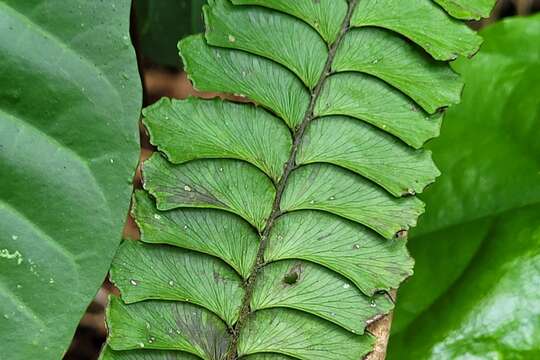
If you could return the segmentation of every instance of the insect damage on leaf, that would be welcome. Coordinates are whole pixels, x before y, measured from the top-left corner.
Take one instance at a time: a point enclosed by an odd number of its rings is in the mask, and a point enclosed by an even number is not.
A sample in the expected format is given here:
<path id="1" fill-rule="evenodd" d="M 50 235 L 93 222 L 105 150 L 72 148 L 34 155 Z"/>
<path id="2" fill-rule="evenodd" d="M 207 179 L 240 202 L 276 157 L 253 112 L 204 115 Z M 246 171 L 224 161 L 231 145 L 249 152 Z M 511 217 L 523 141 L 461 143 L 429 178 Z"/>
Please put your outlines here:
<path id="1" fill-rule="evenodd" d="M 110 277 L 122 291 L 122 300 L 114 299 L 108 313 L 109 341 L 103 359 L 116 359 L 122 356 L 189 359 L 191 355 L 208 360 L 252 359 L 357 360 L 372 351 L 376 339 L 364 327 L 392 310 L 394 304 L 387 293 L 412 274 L 413 261 L 405 250 L 407 233 L 424 211 L 424 204 L 415 197 L 440 174 L 423 144 L 440 133 L 441 109 L 458 102 L 463 83 L 443 61 L 475 53 L 480 43 L 479 37 L 432 0 L 387 1 L 329 0 L 212 0 L 203 8 L 207 33 L 182 39 L 178 45 L 187 74 L 198 90 L 242 94 L 257 104 L 191 98 L 184 100 L 164 99 L 144 110 L 144 123 L 159 151 L 143 166 L 145 192 L 136 193 L 134 215 L 142 233 L 142 245 L 125 242 L 116 258 Z M 136 289 L 128 284 L 133 277 L 141 280 Z M 187 325 L 186 317 L 197 322 L 196 329 Z M 129 352 L 143 344 L 145 351 Z"/>

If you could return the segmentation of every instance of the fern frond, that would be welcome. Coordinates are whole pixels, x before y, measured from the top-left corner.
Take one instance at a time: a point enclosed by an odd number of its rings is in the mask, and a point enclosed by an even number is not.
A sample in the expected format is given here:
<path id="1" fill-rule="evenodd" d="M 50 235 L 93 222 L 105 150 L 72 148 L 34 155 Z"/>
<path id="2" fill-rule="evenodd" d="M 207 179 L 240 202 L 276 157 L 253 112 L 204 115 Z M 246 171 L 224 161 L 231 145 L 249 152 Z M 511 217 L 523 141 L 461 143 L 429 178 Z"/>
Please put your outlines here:
<path id="1" fill-rule="evenodd" d="M 108 314 L 109 340 L 102 359 L 221 359 L 276 360 L 285 359 L 358 360 L 372 350 L 375 338 L 365 330 L 368 323 L 392 310 L 393 304 L 387 293 L 412 274 L 413 261 L 406 251 L 405 236 L 425 207 L 415 196 L 440 175 L 423 143 L 439 134 L 443 108 L 458 102 L 462 83 L 443 61 L 476 53 L 481 38 L 447 13 L 462 19 L 484 15 L 490 1 L 359 0 L 210 0 L 204 10 L 207 32 L 181 40 L 179 50 L 190 78 L 198 90 L 243 95 L 253 102 L 240 104 L 224 100 L 162 100 L 144 111 L 144 122 L 159 152 L 143 164 L 144 192 L 136 192 L 133 213 L 141 230 L 142 243 L 124 242 L 117 256 L 110 275 L 122 292 L 122 299 L 112 299 Z"/>

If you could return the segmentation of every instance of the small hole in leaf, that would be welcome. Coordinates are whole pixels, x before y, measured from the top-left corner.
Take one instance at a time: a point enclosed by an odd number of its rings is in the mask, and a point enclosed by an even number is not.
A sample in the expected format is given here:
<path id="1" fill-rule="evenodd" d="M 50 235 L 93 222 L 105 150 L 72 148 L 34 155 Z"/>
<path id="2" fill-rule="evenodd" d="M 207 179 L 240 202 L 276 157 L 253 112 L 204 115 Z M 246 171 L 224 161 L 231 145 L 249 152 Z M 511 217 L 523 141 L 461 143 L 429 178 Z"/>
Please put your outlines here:
<path id="1" fill-rule="evenodd" d="M 408 231 L 406 230 L 401 230 L 399 231 L 395 234 L 395 238 L 398 239 L 403 239 L 407 238 L 408 234 Z"/>

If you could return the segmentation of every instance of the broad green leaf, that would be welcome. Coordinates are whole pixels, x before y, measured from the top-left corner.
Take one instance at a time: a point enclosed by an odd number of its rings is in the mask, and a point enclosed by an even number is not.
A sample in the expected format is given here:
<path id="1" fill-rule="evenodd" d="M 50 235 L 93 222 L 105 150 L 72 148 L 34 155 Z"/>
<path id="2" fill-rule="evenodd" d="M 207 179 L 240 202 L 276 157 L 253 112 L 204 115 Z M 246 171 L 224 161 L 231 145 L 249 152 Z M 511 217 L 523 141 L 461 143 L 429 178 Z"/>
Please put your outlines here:
<path id="1" fill-rule="evenodd" d="M 436 160 L 447 173 L 430 191 L 425 199 L 433 204 L 443 197 L 445 206 L 432 206 L 415 232 L 419 235 L 497 214 L 513 209 L 539 203 L 540 197 L 538 166 L 539 143 L 535 137 L 540 130 L 538 119 L 538 98 L 529 94 L 536 94 L 539 77 L 536 68 L 540 60 L 540 52 L 534 38 L 540 33 L 537 16 L 528 22 L 505 21 L 484 31 L 487 38 L 480 55 L 470 62 L 458 61 L 453 68 L 463 74 L 469 85 L 461 105 L 451 108 L 448 115 L 450 119 L 445 126 L 446 137 L 428 146 L 436 156 Z M 456 139 L 460 139 L 460 152 L 455 151 Z"/>
<path id="2" fill-rule="evenodd" d="M 540 306 L 537 289 L 540 284 L 540 222 L 538 218 L 540 207 L 534 206 L 516 210 L 491 219 L 488 235 L 481 238 L 482 244 L 459 277 L 429 309 L 414 319 L 409 328 L 395 335 L 389 347 L 389 359 L 435 359 L 492 358 L 533 359 L 540 355 L 540 341 L 539 332 Z M 474 241 L 474 237 L 464 236 L 459 242 Z M 429 281 L 437 281 L 433 277 Z"/>
<path id="3" fill-rule="evenodd" d="M 134 13 L 132 18 L 135 22 L 137 33 L 138 45 L 141 55 L 157 64 L 175 67 L 181 67 L 181 62 L 177 55 L 176 46 L 179 39 L 189 35 L 197 33 L 203 30 L 203 22 L 201 14 L 201 8 L 205 4 L 206 0 L 161 0 L 157 1 L 149 0 L 138 0 L 134 2 Z"/>
<path id="4" fill-rule="evenodd" d="M 413 235 L 411 251 L 417 260 L 416 276 L 400 290 L 389 354 L 390 359 L 438 359 L 493 358 L 528 359 L 539 357 L 540 352 L 539 323 L 540 315 L 536 289 L 540 277 L 538 243 L 540 239 L 540 223 L 538 219 L 540 199 L 540 148 L 536 139 L 540 126 L 538 97 L 530 95 L 540 92 L 537 68 L 540 63 L 540 48 L 536 40 L 540 35 L 540 16 L 527 19 L 510 19 L 490 27 L 483 31 L 486 42 L 475 60 L 458 61 L 455 67 L 467 80 L 462 104 L 450 110 L 444 135 L 431 146 L 444 174 L 439 182 L 425 195 L 430 211 Z"/>
<path id="5" fill-rule="evenodd" d="M 44 359 L 59 360 L 69 344 L 79 320 L 105 277 L 120 238 L 129 204 L 131 181 L 138 159 L 138 123 L 141 100 L 141 89 L 135 56 L 129 37 L 130 2 L 58 1 L 29 0 L 25 1 L 0 1 L 0 145 L 0 318 L 1 357 L 13 360 Z"/>
<path id="6" fill-rule="evenodd" d="M 393 309 L 393 302 L 387 293 L 412 274 L 413 261 L 406 250 L 407 233 L 424 211 L 424 204 L 415 197 L 440 174 L 422 144 L 438 135 L 442 115 L 439 110 L 457 102 L 462 85 L 447 64 L 434 60 L 419 47 L 427 45 L 425 37 L 415 37 L 416 45 L 389 30 L 358 27 L 351 20 L 363 1 L 212 0 L 203 8 L 207 32 L 180 40 L 178 47 L 190 79 L 198 90 L 246 96 L 247 103 L 235 104 L 231 100 L 163 100 L 143 112 L 152 143 L 163 153 L 155 155 L 143 165 L 144 188 L 150 195 L 137 192 L 134 216 L 141 229 L 143 245 L 125 244 L 116 259 L 110 279 L 121 286 L 122 300 L 115 299 L 109 311 L 109 357 L 121 356 L 142 344 L 147 349 L 194 354 L 204 359 L 301 360 L 359 360 L 372 351 L 376 339 L 364 328 Z M 426 23 L 442 22 L 435 37 L 439 40 L 443 31 L 450 40 L 465 33 L 471 38 L 434 49 L 441 52 L 459 49 L 460 53 L 471 54 L 477 50 L 477 37 L 435 5 L 417 7 L 416 17 L 435 17 Z M 405 36 L 419 30 L 411 19 L 396 11 L 394 20 Z M 166 334 L 175 322 L 183 324 L 177 341 Z M 165 351 L 155 356 L 170 356 Z"/>
<path id="7" fill-rule="evenodd" d="M 398 294 L 397 310 L 392 325 L 392 333 L 398 333 L 408 326 L 422 311 L 428 309 L 432 303 L 448 289 L 459 278 L 478 250 L 483 240 L 488 237 L 492 221 L 488 219 L 482 219 L 453 227 L 445 228 L 425 236 L 415 236 L 415 232 L 412 233 L 412 238 L 408 246 L 415 259 L 414 277 L 401 288 Z M 434 256 L 437 254 L 454 254 L 451 256 Z"/>

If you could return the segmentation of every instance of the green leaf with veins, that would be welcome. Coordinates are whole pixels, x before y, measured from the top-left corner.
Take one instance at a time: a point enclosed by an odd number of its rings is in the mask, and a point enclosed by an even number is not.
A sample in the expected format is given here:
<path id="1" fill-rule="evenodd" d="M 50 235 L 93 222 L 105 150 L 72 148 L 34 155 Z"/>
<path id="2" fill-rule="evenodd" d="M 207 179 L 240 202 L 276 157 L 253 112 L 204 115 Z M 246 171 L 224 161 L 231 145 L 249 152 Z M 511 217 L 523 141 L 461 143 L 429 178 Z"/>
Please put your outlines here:
<path id="1" fill-rule="evenodd" d="M 157 350 L 146 350 L 114 351 L 111 350 L 110 347 L 106 347 L 99 358 L 99 360 L 196 360 L 201 358 L 184 352 L 177 351 Z"/>
<path id="2" fill-rule="evenodd" d="M 12 360 L 56 360 L 61 358 L 67 349 L 82 315 L 103 282 L 121 237 L 132 189 L 131 181 L 137 164 L 139 152 L 138 122 L 142 96 L 135 55 L 129 37 L 130 1 L 101 2 L 97 1 L 19 0 L 0 0 L 0 319 L 1 357 Z"/>
<path id="3" fill-rule="evenodd" d="M 405 1 L 383 0 L 360 0 L 351 21 L 351 25 L 356 27 L 373 26 L 388 29 L 399 33 L 410 39 L 423 48 L 437 60 L 445 60 L 454 59 L 460 56 L 471 56 L 476 52 L 481 42 L 481 38 L 472 30 L 449 17 L 442 8 L 437 5 L 433 0 L 413 0 Z M 468 1 L 473 8 L 476 3 L 485 0 Z"/>
<path id="4" fill-rule="evenodd" d="M 173 245 L 215 256 L 220 258 L 238 272 L 244 278 L 248 277 L 256 257 L 259 238 L 257 234 L 249 224 L 231 213 L 208 209 L 178 209 L 164 212 L 157 210 L 155 204 L 145 192 L 137 191 L 134 197 L 133 213 L 141 232 L 142 241 L 149 243 Z"/>
<path id="5" fill-rule="evenodd" d="M 145 120 L 152 142 L 161 151 L 143 164 L 144 192 L 136 193 L 134 215 L 142 231 L 142 244 L 123 243 L 110 276 L 122 291 L 122 299 L 113 299 L 108 313 L 109 337 L 105 358 L 146 355 L 161 359 L 171 358 L 170 349 L 208 360 L 256 359 L 263 360 L 297 359 L 358 360 L 372 351 L 376 338 L 364 329 L 367 325 L 392 310 L 394 304 L 387 293 L 412 274 L 413 261 L 407 253 L 405 236 L 425 207 L 415 196 L 440 175 L 423 143 L 438 135 L 442 115 L 439 110 L 457 102 L 463 85 L 448 65 L 429 56 L 421 47 L 425 47 L 441 61 L 477 52 L 480 38 L 428 0 L 413 2 L 414 15 L 402 5 L 392 8 L 393 22 L 389 24 L 379 16 L 386 11 L 385 2 L 354 1 L 211 0 L 204 10 L 207 33 L 182 39 L 178 46 L 188 75 L 198 90 L 245 95 L 252 102 L 239 104 L 226 100 L 163 100 L 145 110 Z M 363 23 L 360 14 L 369 15 L 370 24 Z"/>
<path id="6" fill-rule="evenodd" d="M 538 68 L 540 64 L 540 15 L 525 19 L 520 18 L 505 20 L 484 30 L 482 34 L 486 41 L 476 59 L 458 61 L 454 66 L 464 77 L 467 83 L 462 104 L 450 109 L 443 136 L 430 145 L 444 174 L 438 183 L 424 195 L 430 210 L 413 234 L 410 249 L 417 261 L 415 277 L 400 289 L 389 351 L 389 359 L 451 359 L 484 358 L 530 359 L 540 357 L 540 306 L 537 295 L 540 282 L 540 219 L 540 146 L 536 136 L 540 130 L 540 99 L 533 95 L 540 92 Z"/>
<path id="7" fill-rule="evenodd" d="M 339 34 L 343 19 L 345 18 L 347 11 L 347 2 L 342 0 L 338 1 L 332 0 L 322 0 L 317 2 L 311 1 L 302 1 L 276 0 L 230 0 L 234 5 L 259 5 L 291 15 L 304 21 L 319 33 L 326 44 L 332 44 L 337 38 Z"/>
<path id="8" fill-rule="evenodd" d="M 470 20 L 477 20 L 483 17 L 489 17 L 490 13 L 497 1 L 498 0 L 479 0 L 475 1 L 465 0 L 435 0 L 436 3 L 440 5 L 444 8 L 453 16 L 459 19 Z"/>
<path id="9" fill-rule="evenodd" d="M 255 107 L 216 100 L 202 102 L 196 99 L 191 98 L 184 101 L 162 99 L 155 105 L 144 110 L 144 122 L 148 129 L 152 140 L 160 140 L 155 144 L 166 156 L 169 161 L 178 164 L 197 159 L 227 157 L 246 161 L 251 163 L 270 176 L 274 181 L 278 181 L 292 145 L 288 127 L 278 118 L 273 116 L 267 112 L 259 111 Z M 255 142 L 247 137 L 239 137 L 238 134 L 249 134 L 259 140 Z M 188 137 L 189 142 L 185 141 Z"/>

